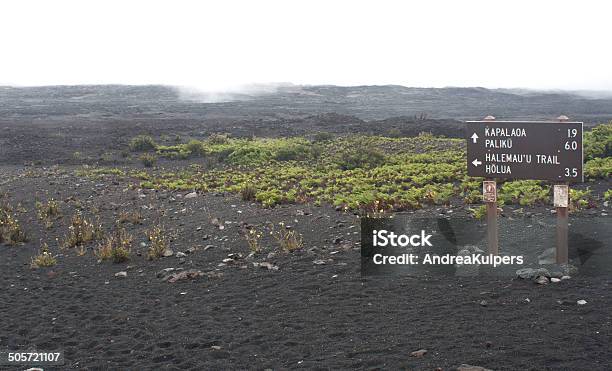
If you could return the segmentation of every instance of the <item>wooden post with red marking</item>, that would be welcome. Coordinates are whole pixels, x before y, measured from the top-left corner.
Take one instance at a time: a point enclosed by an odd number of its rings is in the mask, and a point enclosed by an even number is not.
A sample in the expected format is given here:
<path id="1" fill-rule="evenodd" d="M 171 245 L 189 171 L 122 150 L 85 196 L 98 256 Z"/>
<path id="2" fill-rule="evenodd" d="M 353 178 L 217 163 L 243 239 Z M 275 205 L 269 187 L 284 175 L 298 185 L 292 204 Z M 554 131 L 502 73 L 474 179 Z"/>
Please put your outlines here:
<path id="1" fill-rule="evenodd" d="M 561 183 L 554 185 L 554 206 L 556 209 L 556 264 L 568 264 L 568 227 L 569 187 L 568 183 Z M 569 117 L 562 115 L 556 119 L 561 123 L 569 121 Z"/>
<path id="2" fill-rule="evenodd" d="M 487 237 L 487 253 L 490 255 L 499 255 L 498 232 L 497 209 L 497 191 L 496 180 L 493 178 L 487 178 L 483 183 L 483 200 L 486 205 Z M 496 117 L 489 115 L 484 118 L 484 121 L 494 122 Z"/>

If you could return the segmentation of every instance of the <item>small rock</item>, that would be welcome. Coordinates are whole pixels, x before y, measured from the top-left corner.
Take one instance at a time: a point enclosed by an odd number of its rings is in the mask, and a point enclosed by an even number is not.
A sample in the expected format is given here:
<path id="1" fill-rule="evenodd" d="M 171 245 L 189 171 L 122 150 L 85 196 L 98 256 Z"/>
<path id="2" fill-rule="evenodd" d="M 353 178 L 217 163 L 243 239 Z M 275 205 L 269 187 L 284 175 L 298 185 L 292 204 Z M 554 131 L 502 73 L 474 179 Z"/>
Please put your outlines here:
<path id="1" fill-rule="evenodd" d="M 456 368 L 456 371 L 492 371 L 491 369 L 483 368 L 485 367 L 471 365 L 465 364 L 461 364 L 460 366 Z"/>
<path id="2" fill-rule="evenodd" d="M 141 242 L 140 245 L 140 247 L 145 248 L 147 247 L 147 243 L 145 242 Z"/>
<path id="3" fill-rule="evenodd" d="M 265 268 L 269 269 L 267 270 L 272 270 L 276 271 L 279 270 L 279 267 L 268 262 L 263 262 L 259 263 L 255 262 L 253 263 L 254 267 Z"/>
<path id="4" fill-rule="evenodd" d="M 186 257 L 187 254 L 186 254 L 182 252 L 178 252 L 174 255 L 178 258 L 181 258 Z"/>
<path id="5" fill-rule="evenodd" d="M 184 197 L 186 199 L 196 198 L 197 197 L 197 193 L 195 192 L 190 192 L 192 193 L 185 194 Z"/>
<path id="6" fill-rule="evenodd" d="M 206 251 L 215 247 L 214 245 L 209 245 L 211 244 L 207 245 L 204 247 L 204 251 Z"/>
<path id="7" fill-rule="evenodd" d="M 539 277 L 537 276 L 549 277 L 550 275 L 549 271 L 547 269 L 543 268 L 536 269 L 532 268 L 524 268 L 516 271 L 516 274 L 519 278 L 524 279 L 531 279 Z"/>
<path id="8" fill-rule="evenodd" d="M 127 272 L 125 271 L 122 271 L 115 273 L 115 277 L 122 278 L 128 277 L 127 276 Z"/>
<path id="9" fill-rule="evenodd" d="M 586 305 L 587 303 L 587 301 L 582 299 L 580 300 L 579 300 L 576 302 L 578 306 L 579 305 Z"/>
<path id="10" fill-rule="evenodd" d="M 549 283 L 549 279 L 547 277 L 541 276 L 539 276 L 535 279 L 535 283 L 542 285 L 545 285 Z"/>
<path id="11" fill-rule="evenodd" d="M 552 273 L 551 271 L 550 277 L 553 278 L 561 278 L 563 275 L 563 273 L 559 271 L 553 271 Z"/>
<path id="12" fill-rule="evenodd" d="M 488 304 L 486 300 L 482 300 L 479 302 L 479 306 L 480 305 L 484 307 L 486 307 Z"/>
<path id="13" fill-rule="evenodd" d="M 172 274 L 163 278 L 163 280 L 172 283 L 182 280 L 193 279 L 204 275 L 205 274 L 198 270 L 188 270 L 184 271 L 180 271 L 182 272 Z"/>
<path id="14" fill-rule="evenodd" d="M 561 271 L 562 269 L 563 274 L 569 276 L 574 275 L 578 273 L 578 269 L 576 266 L 569 264 L 565 264 L 561 266 Z"/>
<path id="15" fill-rule="evenodd" d="M 419 349 L 421 350 L 414 351 L 410 353 L 410 356 L 413 357 L 420 358 L 424 356 L 428 351 L 427 349 Z"/>
<path id="16" fill-rule="evenodd" d="M 553 283 L 557 283 L 561 281 L 561 280 L 562 279 L 553 277 L 549 280 Z"/>
<path id="17" fill-rule="evenodd" d="M 163 252 L 163 257 L 170 257 L 174 255 L 174 253 L 172 249 L 168 248 Z"/>
<path id="18" fill-rule="evenodd" d="M 222 347 L 217 345 L 213 345 L 212 344 L 211 349 L 217 350 L 221 350 L 222 348 Z"/>
<path id="19" fill-rule="evenodd" d="M 327 261 L 320 259 L 316 260 L 315 261 L 314 259 L 313 264 L 318 265 L 323 265 L 327 263 Z"/>
<path id="20" fill-rule="evenodd" d="M 561 280 L 569 280 L 571 277 L 567 275 L 565 275 L 561 277 Z"/>

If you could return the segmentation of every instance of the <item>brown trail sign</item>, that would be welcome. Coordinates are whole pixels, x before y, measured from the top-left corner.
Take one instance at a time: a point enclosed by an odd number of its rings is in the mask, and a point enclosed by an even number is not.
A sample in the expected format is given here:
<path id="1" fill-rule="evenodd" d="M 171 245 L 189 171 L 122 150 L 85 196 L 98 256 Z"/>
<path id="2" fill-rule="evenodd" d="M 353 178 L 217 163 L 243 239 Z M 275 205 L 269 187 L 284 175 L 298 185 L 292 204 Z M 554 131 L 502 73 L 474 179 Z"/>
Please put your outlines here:
<path id="1" fill-rule="evenodd" d="M 466 130 L 467 142 L 468 172 L 469 176 L 492 178 L 548 180 L 558 182 L 583 182 L 583 158 L 582 141 L 583 126 L 582 122 L 564 122 L 562 126 L 557 122 L 487 121 L 468 121 Z"/>
<path id="2" fill-rule="evenodd" d="M 559 116 L 557 121 L 536 122 L 518 121 L 495 121 L 494 116 L 488 116 L 482 121 L 468 121 L 466 129 L 468 175 L 487 178 L 483 183 L 483 199 L 487 206 L 488 253 L 498 255 L 497 220 L 497 188 L 494 178 L 547 180 L 559 183 L 554 188 L 554 203 L 557 214 L 557 234 L 556 263 L 563 264 L 568 262 L 567 246 L 569 189 L 567 183 L 583 182 L 583 122 L 568 122 L 567 116 Z"/>

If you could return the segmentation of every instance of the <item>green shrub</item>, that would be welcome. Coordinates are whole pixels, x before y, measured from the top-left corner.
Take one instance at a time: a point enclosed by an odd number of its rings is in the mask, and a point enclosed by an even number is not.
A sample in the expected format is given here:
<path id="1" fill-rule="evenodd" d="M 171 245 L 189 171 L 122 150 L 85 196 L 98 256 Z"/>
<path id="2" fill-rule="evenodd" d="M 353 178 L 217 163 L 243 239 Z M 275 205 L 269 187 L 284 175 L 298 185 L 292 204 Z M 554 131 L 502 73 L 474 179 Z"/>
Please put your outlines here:
<path id="1" fill-rule="evenodd" d="M 584 133 L 584 154 L 586 161 L 595 158 L 608 157 L 612 157 L 612 122 L 606 124 L 602 124 L 595 127 L 589 132 Z"/>
<path id="2" fill-rule="evenodd" d="M 581 210 L 590 206 L 591 202 L 591 191 L 587 189 L 588 190 L 581 190 L 570 188 L 569 199 L 570 203 L 569 208 L 574 211 Z"/>
<path id="3" fill-rule="evenodd" d="M 608 189 L 604 194 L 604 200 L 608 201 L 612 200 L 612 189 Z"/>
<path id="4" fill-rule="evenodd" d="M 385 159 L 385 155 L 380 151 L 374 148 L 356 148 L 340 154 L 336 159 L 337 163 L 342 170 L 350 170 L 360 168 L 370 168 L 378 166 L 384 163 Z"/>
<path id="5" fill-rule="evenodd" d="M 130 150 L 136 152 L 141 152 L 146 151 L 153 150 L 157 148 L 157 144 L 151 136 L 145 135 L 140 135 L 131 139 L 129 146 Z"/>
<path id="6" fill-rule="evenodd" d="M 540 181 L 530 180 L 523 180 L 519 181 L 515 181 L 507 182 L 502 185 L 499 197 L 505 204 L 513 203 L 517 203 L 522 206 L 532 206 L 538 203 L 545 203 L 549 200 L 550 187 L 546 186 L 542 186 Z"/>
<path id="7" fill-rule="evenodd" d="M 204 145 L 201 141 L 195 140 L 190 140 L 186 145 L 185 143 L 185 148 L 191 155 L 196 156 L 203 156 L 207 153 L 206 152 Z"/>
<path id="8" fill-rule="evenodd" d="M 307 145 L 301 144 L 295 144 L 289 145 L 282 146 L 276 150 L 276 152 L 274 155 L 274 159 L 281 161 L 287 161 L 296 160 L 301 161 L 309 159 L 312 155 L 311 149 Z"/>
<path id="9" fill-rule="evenodd" d="M 333 134 L 326 132 L 317 132 L 313 137 L 313 141 L 316 142 L 324 142 L 332 140 L 334 138 Z"/>
<path id="10" fill-rule="evenodd" d="M 146 154 L 142 154 L 139 158 L 145 167 L 152 167 L 156 164 L 157 160 L 157 156 L 153 155 L 154 154 L 144 153 Z"/>
<path id="11" fill-rule="evenodd" d="M 478 220 L 482 220 L 486 216 L 487 210 L 487 209 L 486 205 L 481 205 L 475 209 L 471 209 L 473 217 Z"/>
<path id="12" fill-rule="evenodd" d="M 257 192 L 256 197 L 255 195 L 257 201 L 262 203 L 263 206 L 267 207 L 271 207 L 277 204 L 280 204 L 283 199 L 283 195 L 279 190 L 275 189 L 269 189 L 271 190 Z"/>
<path id="13" fill-rule="evenodd" d="M 586 162 L 584 170 L 584 175 L 588 178 L 595 179 L 599 178 L 606 179 L 611 177 L 612 173 L 612 157 L 607 157 L 603 158 L 594 158 Z"/>
<path id="14" fill-rule="evenodd" d="M 272 154 L 270 150 L 263 148 L 255 146 L 245 146 L 244 147 L 237 149 L 231 153 L 228 157 L 228 161 L 234 164 L 239 165 L 251 165 L 249 166 L 259 165 L 270 160 L 272 158 Z"/>
<path id="15" fill-rule="evenodd" d="M 207 140 L 209 143 L 214 145 L 225 144 L 229 143 L 229 134 L 224 134 L 214 133 L 209 136 Z"/>

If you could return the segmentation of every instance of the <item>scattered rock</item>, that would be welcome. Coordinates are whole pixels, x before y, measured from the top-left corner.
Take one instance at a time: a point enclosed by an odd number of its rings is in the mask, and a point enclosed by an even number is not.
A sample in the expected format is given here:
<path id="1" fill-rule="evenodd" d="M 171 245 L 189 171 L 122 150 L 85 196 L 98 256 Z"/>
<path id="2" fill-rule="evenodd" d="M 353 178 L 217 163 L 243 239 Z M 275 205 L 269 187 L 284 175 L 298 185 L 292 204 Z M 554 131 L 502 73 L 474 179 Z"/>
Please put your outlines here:
<path id="1" fill-rule="evenodd" d="M 163 257 L 170 257 L 174 255 L 174 253 L 172 249 L 168 248 L 163 252 Z"/>
<path id="2" fill-rule="evenodd" d="M 279 267 L 268 262 L 264 262 L 258 263 L 259 262 L 255 262 L 253 263 L 254 267 L 265 268 L 269 270 L 273 270 L 275 271 L 279 270 Z"/>
<path id="3" fill-rule="evenodd" d="M 211 349 L 216 350 L 221 350 L 222 348 L 222 347 L 217 345 L 213 345 L 212 344 Z"/>
<path id="4" fill-rule="evenodd" d="M 553 283 L 557 283 L 561 281 L 561 279 L 559 278 L 553 277 L 549 280 Z"/>
<path id="5" fill-rule="evenodd" d="M 569 280 L 571 277 L 567 275 L 565 275 L 561 277 L 561 280 Z"/>
<path id="6" fill-rule="evenodd" d="M 204 275 L 200 270 L 185 270 L 187 271 L 182 271 L 178 273 L 171 274 L 163 278 L 165 279 L 162 280 L 172 283 L 182 280 L 194 279 Z"/>
<path id="7" fill-rule="evenodd" d="M 178 252 L 174 255 L 178 258 L 182 258 L 186 256 L 188 254 L 186 254 L 182 252 Z"/>
<path id="8" fill-rule="evenodd" d="M 456 368 L 456 371 L 492 371 L 491 369 L 483 368 L 485 367 L 471 365 L 465 364 L 461 364 L 460 366 Z"/>
<path id="9" fill-rule="evenodd" d="M 552 273 L 551 271 L 550 277 L 553 278 L 561 278 L 563 275 L 563 273 L 559 271 L 553 271 Z"/>
<path id="10" fill-rule="evenodd" d="M 420 358 L 424 356 L 428 351 L 427 349 L 419 349 L 421 350 L 414 351 L 410 353 L 410 356 L 413 357 Z"/>
<path id="11" fill-rule="evenodd" d="M 115 277 L 122 278 L 128 277 L 127 276 L 127 272 L 125 271 L 122 271 L 115 273 Z"/>
<path id="12" fill-rule="evenodd" d="M 313 264 L 318 265 L 324 265 L 328 262 L 326 260 L 318 259 L 319 260 L 315 260 L 314 259 Z"/>
<path id="13" fill-rule="evenodd" d="M 169 272 L 175 271 L 175 268 L 173 268 L 169 267 L 171 268 L 166 268 L 156 273 L 157 278 L 161 278 L 167 276 Z"/>
<path id="14" fill-rule="evenodd" d="M 545 285 L 549 283 L 549 279 L 547 277 L 543 276 L 539 276 L 535 279 L 535 283 L 542 285 Z"/>
<path id="15" fill-rule="evenodd" d="M 197 197 L 197 193 L 196 192 L 192 192 L 184 195 L 184 199 L 188 199 L 195 198 Z"/>
<path id="16" fill-rule="evenodd" d="M 547 269 L 543 268 L 533 269 L 535 268 L 524 268 L 516 271 L 517 278 L 518 277 L 522 279 L 532 279 L 536 278 L 540 276 L 545 277 L 549 277 L 550 275 L 549 271 Z"/>
<path id="17" fill-rule="evenodd" d="M 570 276 L 574 275 L 578 273 L 578 268 L 575 266 L 571 264 L 565 264 L 560 266 L 561 270 L 563 273 L 563 275 Z"/>
<path id="18" fill-rule="evenodd" d="M 587 301 L 582 299 L 580 300 L 579 300 L 576 302 L 578 306 L 579 305 L 586 305 L 587 303 Z"/>

